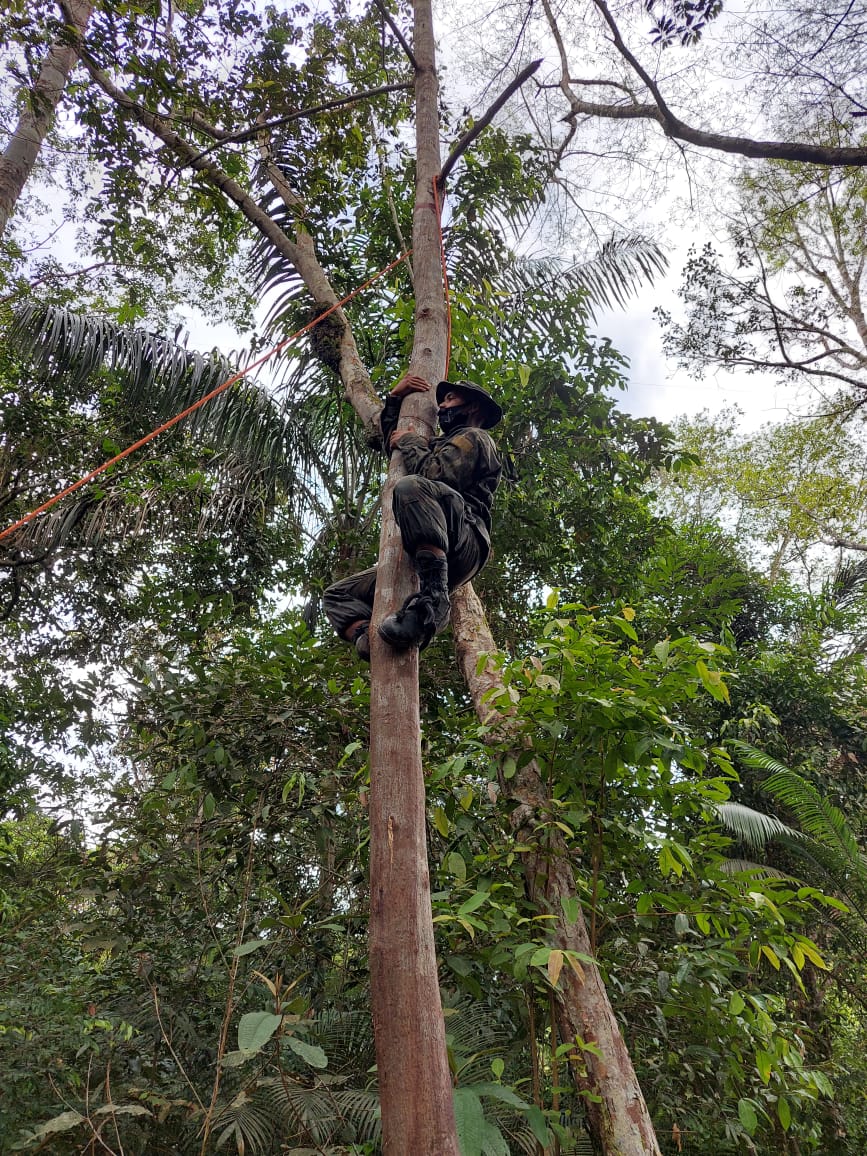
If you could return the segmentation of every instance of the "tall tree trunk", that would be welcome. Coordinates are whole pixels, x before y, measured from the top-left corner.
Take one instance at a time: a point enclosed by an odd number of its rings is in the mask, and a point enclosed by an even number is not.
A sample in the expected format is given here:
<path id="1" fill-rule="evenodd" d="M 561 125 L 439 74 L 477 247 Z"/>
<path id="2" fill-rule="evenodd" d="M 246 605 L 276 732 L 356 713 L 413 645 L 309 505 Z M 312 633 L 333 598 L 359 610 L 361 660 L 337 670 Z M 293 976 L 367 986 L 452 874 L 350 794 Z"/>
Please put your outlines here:
<path id="1" fill-rule="evenodd" d="M 434 944 L 425 821 L 425 792 L 421 760 L 417 650 L 396 654 L 378 638 L 374 624 L 396 609 L 413 588 L 413 578 L 391 510 L 392 487 L 403 472 L 400 453 L 393 455 L 382 503 L 383 514 L 371 652 L 370 768 L 371 772 L 370 958 L 372 1003 L 385 1153 L 395 1156 L 459 1156 Z M 437 76 L 430 0 L 416 0 L 413 50 L 416 62 L 416 196 L 413 221 L 414 281 L 417 308 L 410 371 L 435 383 L 445 374 L 447 346 L 446 314 L 440 262 L 438 225 L 432 185 L 440 170 Z M 432 436 L 436 418 L 431 395 L 409 395 L 402 405 L 400 427 Z"/>
<path id="2" fill-rule="evenodd" d="M 594 1044 L 597 1051 L 583 1052 L 586 1070 L 574 1070 L 578 1087 L 599 1097 L 599 1103 L 588 1098 L 585 1105 L 594 1140 L 605 1156 L 659 1156 L 660 1151 L 651 1119 L 598 967 L 585 962 L 583 979 L 566 966 L 561 973 L 557 1013 L 560 1035 L 564 1042 L 577 1039 Z M 546 826 L 543 846 L 535 828 L 548 817 L 547 795 L 537 762 L 533 761 L 516 773 L 508 785 L 510 797 L 519 804 L 511 814 L 512 827 L 519 842 L 532 848 L 523 855 L 527 894 L 538 907 L 556 918 L 552 931 L 552 944 L 558 948 L 593 955 L 578 896 L 568 849 L 556 828 Z M 456 591 L 452 599 L 452 621 L 458 659 L 479 719 L 490 724 L 496 712 L 483 699 L 485 692 L 503 685 L 498 670 L 479 669 L 481 656 L 497 649 L 487 624 L 482 606 L 470 584 Z M 500 715 L 499 738 L 510 736 L 509 717 Z M 574 923 L 568 922 L 562 902 L 578 913 Z"/>
<path id="3" fill-rule="evenodd" d="M 33 86 L 27 95 L 27 106 L 22 113 L 15 130 L 0 160 L 0 238 L 3 233 L 38 156 L 44 138 L 51 126 L 57 106 L 78 57 L 76 48 L 70 43 L 58 39 L 52 46 Z M 82 35 L 93 10 L 93 0 L 70 0 L 68 9 L 76 35 Z"/>

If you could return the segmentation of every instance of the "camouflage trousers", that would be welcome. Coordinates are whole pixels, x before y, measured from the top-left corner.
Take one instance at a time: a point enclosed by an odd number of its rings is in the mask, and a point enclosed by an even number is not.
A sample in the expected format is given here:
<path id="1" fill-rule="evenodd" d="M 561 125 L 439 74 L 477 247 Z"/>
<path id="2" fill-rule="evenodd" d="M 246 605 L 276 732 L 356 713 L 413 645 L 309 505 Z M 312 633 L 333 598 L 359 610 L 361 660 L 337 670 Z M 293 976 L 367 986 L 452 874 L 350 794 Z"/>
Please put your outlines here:
<path id="1" fill-rule="evenodd" d="M 444 483 L 432 481 L 419 475 L 408 475 L 398 481 L 393 493 L 393 509 L 405 550 L 412 558 L 421 545 L 440 547 L 447 556 L 449 590 L 469 582 L 486 562 L 490 549 L 487 539 L 460 493 Z M 374 566 L 340 581 L 327 588 L 323 596 L 324 610 L 335 630 L 342 638 L 348 627 L 359 620 L 367 621 L 371 618 L 374 600 L 377 568 Z"/>

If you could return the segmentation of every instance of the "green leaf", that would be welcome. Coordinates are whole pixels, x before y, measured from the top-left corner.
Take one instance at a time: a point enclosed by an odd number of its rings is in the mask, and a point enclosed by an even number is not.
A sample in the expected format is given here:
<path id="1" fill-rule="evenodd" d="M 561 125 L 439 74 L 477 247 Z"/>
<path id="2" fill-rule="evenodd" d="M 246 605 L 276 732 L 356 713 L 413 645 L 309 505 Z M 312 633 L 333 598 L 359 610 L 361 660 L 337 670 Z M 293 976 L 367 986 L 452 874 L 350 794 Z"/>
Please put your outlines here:
<path id="1" fill-rule="evenodd" d="M 461 883 L 465 882 L 467 873 L 466 868 L 466 864 L 462 855 L 456 851 L 452 851 L 447 855 L 446 863 L 448 871 Z"/>
<path id="2" fill-rule="evenodd" d="M 753 1135 L 756 1129 L 758 1121 L 754 1106 L 747 1100 L 741 1098 L 738 1102 L 738 1115 L 741 1123 L 749 1135 Z"/>
<path id="3" fill-rule="evenodd" d="M 774 1056 L 763 1050 L 756 1050 L 756 1066 L 759 1074 L 762 1080 L 765 1085 L 769 1084 L 773 1063 Z"/>
<path id="4" fill-rule="evenodd" d="M 271 1038 L 279 1027 L 282 1021 L 282 1016 L 264 1011 L 247 1013 L 241 1017 L 238 1028 L 238 1044 L 239 1050 L 251 1054 L 259 1051 Z"/>
<path id="5" fill-rule="evenodd" d="M 211 793 L 207 793 L 204 798 L 202 808 L 203 817 L 207 820 L 212 818 L 216 809 L 216 801 L 214 797 Z"/>
<path id="6" fill-rule="evenodd" d="M 78 1111 L 70 1110 L 52 1118 L 40 1126 L 38 1130 L 28 1136 L 30 1140 L 40 1139 L 48 1135 L 69 1131 L 84 1122 L 85 1118 Z"/>
<path id="7" fill-rule="evenodd" d="M 510 1149 L 499 1127 L 491 1121 L 485 1120 L 485 1129 L 482 1144 L 482 1156 L 510 1156 Z"/>
<path id="8" fill-rule="evenodd" d="M 717 671 L 711 671 L 702 660 L 697 660 L 696 669 L 706 690 L 718 701 L 729 703 L 730 701 L 728 688 L 723 681 L 721 673 Z"/>
<path id="9" fill-rule="evenodd" d="M 449 831 L 449 824 L 448 819 L 442 807 L 436 806 L 433 810 L 433 822 L 436 829 L 444 838 L 448 837 Z"/>
<path id="10" fill-rule="evenodd" d="M 527 1120 L 537 1140 L 542 1146 L 547 1148 L 552 1142 L 552 1137 L 544 1114 L 538 1106 L 534 1105 L 528 1109 L 526 1114 Z"/>
<path id="11" fill-rule="evenodd" d="M 466 915 L 480 908 L 490 897 L 488 892 L 475 891 L 458 909 L 457 914 L 459 916 Z"/>
<path id="12" fill-rule="evenodd" d="M 310 1066 L 317 1069 L 325 1069 L 328 1064 L 327 1055 L 321 1047 L 309 1044 L 292 1035 L 286 1035 L 284 1041 L 290 1049 Z"/>
<path id="13" fill-rule="evenodd" d="M 781 1126 L 785 1132 L 788 1130 L 791 1123 L 791 1110 L 787 1101 L 784 1097 L 780 1097 L 777 1102 L 777 1113 Z"/>
<path id="14" fill-rule="evenodd" d="M 568 924 L 574 924 L 577 922 L 580 910 L 580 905 L 577 897 L 571 896 L 563 896 L 561 899 L 561 905 Z"/>
<path id="15" fill-rule="evenodd" d="M 503 1074 L 505 1066 L 504 1060 L 498 1056 L 491 1060 L 491 1070 L 497 1080 L 501 1078 Z"/>
<path id="16" fill-rule="evenodd" d="M 735 1016 L 739 1015 L 745 1008 L 746 1004 L 739 992 L 732 992 L 730 996 L 728 1008 L 730 1015 Z"/>
<path id="17" fill-rule="evenodd" d="M 508 1104 L 523 1111 L 529 1109 L 530 1105 L 510 1088 L 501 1084 L 489 1083 L 473 1084 L 473 1091 L 479 1096 L 486 1096 Z M 500 1059 L 501 1071 L 502 1075 L 503 1061 Z"/>
<path id="18" fill-rule="evenodd" d="M 485 1118 L 481 1102 L 475 1092 L 468 1088 L 455 1088 L 453 1095 L 456 1127 L 461 1156 L 483 1156 L 483 1146 L 485 1134 Z"/>
<path id="19" fill-rule="evenodd" d="M 268 945 L 268 941 L 259 938 L 255 938 L 237 946 L 232 949 L 231 954 L 237 958 L 245 956 L 260 948 Z"/>

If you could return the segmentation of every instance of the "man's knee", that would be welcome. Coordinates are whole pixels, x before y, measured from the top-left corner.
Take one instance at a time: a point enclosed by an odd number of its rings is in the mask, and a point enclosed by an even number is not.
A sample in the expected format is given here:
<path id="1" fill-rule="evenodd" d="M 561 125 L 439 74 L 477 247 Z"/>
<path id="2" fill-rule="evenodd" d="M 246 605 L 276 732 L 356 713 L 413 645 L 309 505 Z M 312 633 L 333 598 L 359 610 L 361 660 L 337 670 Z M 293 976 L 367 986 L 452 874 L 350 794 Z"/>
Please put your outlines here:
<path id="1" fill-rule="evenodd" d="M 424 483 L 425 479 L 416 474 L 410 474 L 401 478 L 396 482 L 393 493 L 393 502 L 398 503 L 417 500 L 425 495 Z"/>

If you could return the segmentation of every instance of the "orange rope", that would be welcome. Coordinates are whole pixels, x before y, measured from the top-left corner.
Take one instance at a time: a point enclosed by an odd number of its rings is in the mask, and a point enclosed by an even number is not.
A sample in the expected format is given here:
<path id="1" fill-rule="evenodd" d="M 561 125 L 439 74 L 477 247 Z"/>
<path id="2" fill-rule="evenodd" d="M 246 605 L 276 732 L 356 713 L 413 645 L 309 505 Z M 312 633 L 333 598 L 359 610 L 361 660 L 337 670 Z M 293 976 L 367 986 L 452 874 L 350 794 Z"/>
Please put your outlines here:
<path id="1" fill-rule="evenodd" d="M 279 343 L 244 369 L 234 375 L 194 403 L 74 483 L 62 490 L 0 533 L 0 541 L 33 520 L 65 497 L 81 488 L 105 471 L 154 439 L 159 435 L 172 427 L 247 375 L 343 305 L 347 303 L 380 278 L 385 275 L 408 256 L 411 250 L 407 250 L 388 265 L 313 320 Z"/>
<path id="2" fill-rule="evenodd" d="M 433 193 L 437 219 L 442 270 L 447 317 L 447 341 L 446 360 L 444 378 L 448 378 L 450 359 L 451 335 L 452 329 L 451 318 L 449 284 L 447 270 L 442 229 L 441 205 L 439 200 L 438 179 L 436 175 L 433 179 Z"/>

